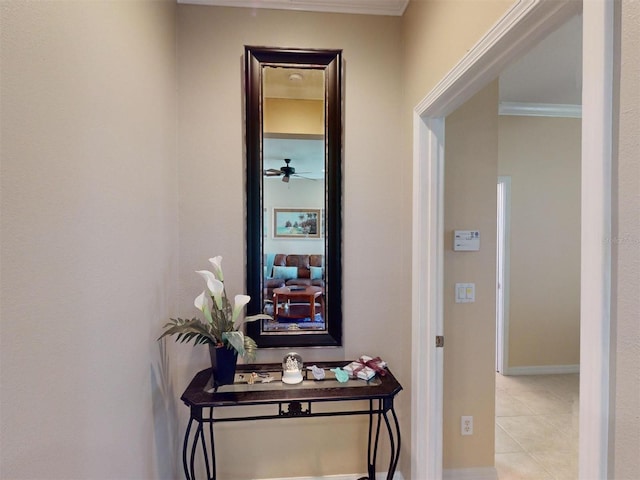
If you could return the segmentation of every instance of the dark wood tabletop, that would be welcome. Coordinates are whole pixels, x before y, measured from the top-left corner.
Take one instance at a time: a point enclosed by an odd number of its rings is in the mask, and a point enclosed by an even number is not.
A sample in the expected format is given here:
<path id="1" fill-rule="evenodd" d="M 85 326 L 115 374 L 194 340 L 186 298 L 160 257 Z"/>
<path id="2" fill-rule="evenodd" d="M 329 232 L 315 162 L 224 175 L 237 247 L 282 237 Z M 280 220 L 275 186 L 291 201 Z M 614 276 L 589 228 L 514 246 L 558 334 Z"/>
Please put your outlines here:
<path id="1" fill-rule="evenodd" d="M 353 400 L 391 399 L 403 389 L 390 371 L 386 368 L 384 376 L 378 374 L 372 380 L 350 379 L 344 383 L 337 382 L 331 369 L 346 366 L 351 361 L 315 362 L 316 367 L 325 369 L 327 377 L 323 380 L 315 380 L 305 366 L 305 381 L 292 385 L 282 383 L 279 376 L 283 366 L 279 363 L 238 365 L 236 372 L 236 383 L 232 385 L 224 385 L 215 390 L 211 383 L 211 369 L 206 369 L 197 373 L 183 394 L 181 400 L 190 407 L 219 407 L 224 406 L 274 404 L 286 402 L 321 402 Z M 246 380 L 254 372 L 259 375 L 254 384 L 248 384 Z M 275 379 L 269 383 L 261 383 L 261 376 L 272 375 Z"/>

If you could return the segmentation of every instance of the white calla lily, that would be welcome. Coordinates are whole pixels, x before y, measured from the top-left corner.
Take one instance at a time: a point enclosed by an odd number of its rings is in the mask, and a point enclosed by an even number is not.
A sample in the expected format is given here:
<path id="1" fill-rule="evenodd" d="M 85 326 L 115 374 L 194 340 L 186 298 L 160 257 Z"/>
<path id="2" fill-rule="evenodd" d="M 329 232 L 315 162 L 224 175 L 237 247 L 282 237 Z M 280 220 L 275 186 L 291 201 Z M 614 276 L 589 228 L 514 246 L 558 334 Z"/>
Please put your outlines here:
<path id="1" fill-rule="evenodd" d="M 216 291 L 221 290 L 220 285 L 223 283 L 216 279 L 215 275 L 211 271 L 205 270 L 195 271 L 204 278 L 207 284 L 207 287 L 212 294 Z"/>
<path id="2" fill-rule="evenodd" d="M 210 258 L 209 261 L 213 266 L 214 274 L 217 279 L 221 281 L 224 281 L 224 277 L 221 264 L 222 260 L 222 256 L 215 256 L 217 257 Z"/>
<path id="3" fill-rule="evenodd" d="M 233 312 L 232 316 L 232 320 L 235 324 L 235 322 L 243 309 L 246 306 L 250 300 L 250 296 L 241 294 L 237 294 L 239 295 L 235 295 L 234 302 Z"/>
<path id="4" fill-rule="evenodd" d="M 218 308 L 222 308 L 222 297 L 224 290 L 224 284 L 220 280 L 216 279 L 215 275 L 211 272 L 206 270 L 195 271 L 204 278 L 207 284 L 207 287 L 215 301 Z"/>
<path id="5" fill-rule="evenodd" d="M 213 319 L 211 314 L 210 295 L 209 296 L 205 290 L 194 300 L 194 306 L 202 312 L 209 323 L 213 323 Z"/>
<path id="6" fill-rule="evenodd" d="M 218 256 L 208 259 L 213 266 L 213 272 L 206 270 L 195 271 L 206 281 L 206 289 L 194 299 L 194 306 L 203 313 L 206 322 L 196 318 L 191 319 L 173 318 L 165 326 L 166 330 L 159 339 L 172 335 L 177 335 L 176 340 L 183 342 L 194 342 L 194 344 L 207 344 L 215 346 L 223 345 L 237 351 L 239 355 L 251 360 L 255 357 L 257 346 L 255 341 L 243 333 L 241 329 L 244 323 L 262 319 L 272 319 L 270 315 L 260 314 L 247 316 L 243 314 L 243 310 L 250 301 L 250 296 L 242 294 L 236 295 L 232 306 L 226 294 L 221 265 L 222 257 Z"/>
<path id="7" fill-rule="evenodd" d="M 206 291 L 203 291 L 199 296 L 195 298 L 194 302 L 194 306 L 201 311 L 204 311 L 205 302 L 207 302 L 208 294 L 207 296 Z"/>

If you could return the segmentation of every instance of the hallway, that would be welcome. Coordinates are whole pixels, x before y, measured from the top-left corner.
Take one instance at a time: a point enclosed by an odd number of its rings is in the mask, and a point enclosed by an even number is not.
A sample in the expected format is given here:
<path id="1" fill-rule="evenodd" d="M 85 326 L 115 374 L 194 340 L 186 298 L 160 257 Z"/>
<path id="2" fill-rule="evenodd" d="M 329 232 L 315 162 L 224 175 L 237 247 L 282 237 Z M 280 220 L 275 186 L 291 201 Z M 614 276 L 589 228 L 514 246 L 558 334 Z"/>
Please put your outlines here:
<path id="1" fill-rule="evenodd" d="M 526 376 L 504 376 L 496 374 L 496 450 L 495 460 L 499 480 L 576 480 L 578 476 L 579 374 L 534 375 Z"/>

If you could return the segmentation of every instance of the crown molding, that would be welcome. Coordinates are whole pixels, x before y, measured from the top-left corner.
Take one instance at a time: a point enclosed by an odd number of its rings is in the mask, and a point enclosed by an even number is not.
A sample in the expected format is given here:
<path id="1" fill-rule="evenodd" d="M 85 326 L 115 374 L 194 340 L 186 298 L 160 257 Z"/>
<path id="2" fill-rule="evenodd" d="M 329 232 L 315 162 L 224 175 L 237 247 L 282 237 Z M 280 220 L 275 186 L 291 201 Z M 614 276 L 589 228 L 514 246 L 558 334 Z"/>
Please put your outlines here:
<path id="1" fill-rule="evenodd" d="M 274 9 L 321 12 L 398 16 L 402 16 L 410 0 L 291 0 L 176 0 L 180 4 L 189 4 L 217 6 Z"/>
<path id="2" fill-rule="evenodd" d="M 551 117 L 574 118 L 582 118 L 582 105 L 560 104 L 528 103 L 520 102 L 500 102 L 499 107 L 499 115 L 520 116 Z"/>
<path id="3" fill-rule="evenodd" d="M 495 79 L 509 62 L 526 52 L 526 45 L 531 45 L 545 37 L 556 28 L 580 10 L 582 3 L 573 1 L 519 0 L 504 15 L 427 95 L 414 109 L 418 114 L 433 117 L 446 116 L 463 104 L 483 86 Z M 518 35 L 514 34 L 514 25 L 518 25 Z M 484 60 L 479 62 L 480 57 Z"/>

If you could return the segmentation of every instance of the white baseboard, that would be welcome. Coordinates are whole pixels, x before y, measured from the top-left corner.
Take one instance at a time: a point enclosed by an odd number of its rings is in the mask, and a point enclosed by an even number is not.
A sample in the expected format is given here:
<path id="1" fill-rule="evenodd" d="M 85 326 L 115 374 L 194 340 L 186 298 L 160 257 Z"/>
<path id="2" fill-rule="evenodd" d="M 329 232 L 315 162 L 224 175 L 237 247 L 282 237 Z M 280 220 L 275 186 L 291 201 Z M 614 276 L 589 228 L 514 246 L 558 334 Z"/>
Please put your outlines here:
<path id="1" fill-rule="evenodd" d="M 477 468 L 453 469 L 443 469 L 443 480 L 498 480 L 497 470 L 493 467 L 479 467 Z"/>
<path id="2" fill-rule="evenodd" d="M 366 473 L 350 474 L 331 475 L 319 477 L 290 477 L 262 479 L 253 479 L 256 480 L 355 480 L 366 476 Z M 376 472 L 376 480 L 382 480 L 386 479 L 387 473 L 383 472 Z M 401 473 L 396 471 L 393 477 L 393 480 L 405 480 Z M 498 477 L 493 477 L 496 479 Z"/>
<path id="3" fill-rule="evenodd" d="M 580 373 L 580 367 L 579 363 L 574 365 L 554 365 L 532 366 L 508 367 L 503 374 L 508 376 L 527 375 L 565 374 Z"/>

